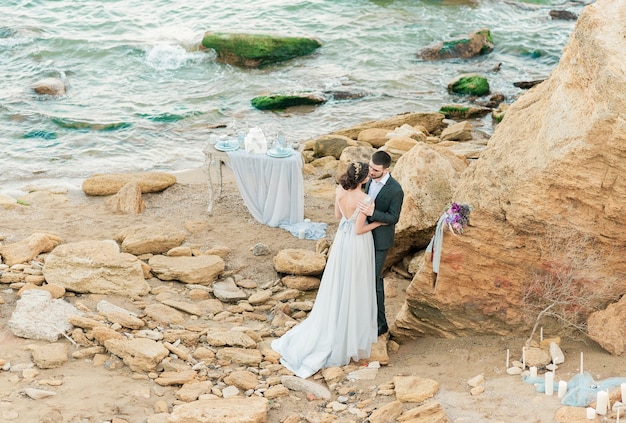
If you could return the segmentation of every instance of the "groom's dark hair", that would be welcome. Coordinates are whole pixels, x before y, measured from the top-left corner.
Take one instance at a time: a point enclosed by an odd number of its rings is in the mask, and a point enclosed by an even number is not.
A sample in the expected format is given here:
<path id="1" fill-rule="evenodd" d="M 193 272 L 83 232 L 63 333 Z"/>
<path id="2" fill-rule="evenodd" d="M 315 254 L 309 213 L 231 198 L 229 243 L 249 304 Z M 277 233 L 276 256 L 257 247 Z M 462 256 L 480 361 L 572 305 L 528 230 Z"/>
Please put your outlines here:
<path id="1" fill-rule="evenodd" d="M 383 168 L 389 168 L 391 164 L 392 160 L 391 156 L 386 152 L 381 150 L 377 151 L 372 155 L 371 160 L 374 164 L 383 166 Z"/>

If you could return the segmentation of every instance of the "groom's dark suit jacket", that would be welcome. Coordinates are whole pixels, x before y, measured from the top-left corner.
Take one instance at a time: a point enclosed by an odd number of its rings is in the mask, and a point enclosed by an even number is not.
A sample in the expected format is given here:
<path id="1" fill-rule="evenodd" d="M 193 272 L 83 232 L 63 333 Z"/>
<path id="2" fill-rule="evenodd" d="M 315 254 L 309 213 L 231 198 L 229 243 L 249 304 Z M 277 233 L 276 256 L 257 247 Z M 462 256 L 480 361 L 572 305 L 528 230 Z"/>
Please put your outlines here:
<path id="1" fill-rule="evenodd" d="M 394 242 L 395 224 L 398 222 L 403 202 L 404 193 L 400 185 L 391 175 L 388 180 L 382 188 L 375 200 L 375 209 L 373 215 L 367 219 L 370 221 L 379 221 L 387 224 L 380 226 L 372 231 L 373 235 L 375 248 L 378 250 L 385 250 L 391 248 Z M 365 186 L 365 192 L 369 191 L 370 179 Z"/>

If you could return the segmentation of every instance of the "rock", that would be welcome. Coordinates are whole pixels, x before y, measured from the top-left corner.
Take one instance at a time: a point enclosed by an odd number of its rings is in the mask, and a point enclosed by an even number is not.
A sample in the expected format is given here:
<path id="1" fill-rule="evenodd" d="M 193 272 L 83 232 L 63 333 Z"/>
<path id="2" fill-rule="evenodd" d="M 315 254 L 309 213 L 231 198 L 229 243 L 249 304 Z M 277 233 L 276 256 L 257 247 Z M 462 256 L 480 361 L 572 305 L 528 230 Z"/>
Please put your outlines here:
<path id="1" fill-rule="evenodd" d="M 171 257 L 160 255 L 155 255 L 149 259 L 148 263 L 153 273 L 161 280 L 176 280 L 181 282 L 202 285 L 209 285 L 214 282 L 219 275 L 224 271 L 225 267 L 224 261 L 221 257 L 214 255 L 207 255 L 188 257 L 183 256 Z"/>
<path id="2" fill-rule="evenodd" d="M 453 58 L 469 58 L 490 53 L 494 48 L 493 40 L 489 29 L 481 29 L 468 35 L 444 42 L 440 42 L 422 49 L 418 53 L 418 57 L 424 60 L 437 60 Z"/>
<path id="3" fill-rule="evenodd" d="M 351 146 L 356 146 L 357 142 L 350 138 L 345 136 L 333 134 L 328 134 L 320 137 L 315 140 L 314 151 L 314 157 L 318 158 L 330 156 L 339 159 L 344 149 Z"/>
<path id="4" fill-rule="evenodd" d="M 269 247 L 265 244 L 261 243 L 258 243 L 253 246 L 252 251 L 253 255 L 256 256 L 263 256 L 271 254 L 271 251 Z"/>
<path id="5" fill-rule="evenodd" d="M 52 300 L 49 292 L 41 290 L 31 290 L 23 292 L 22 297 L 16 302 L 14 310 L 8 323 L 9 330 L 16 336 L 24 338 L 42 340 L 50 342 L 56 342 L 62 333 L 69 331 L 72 327 L 68 320 L 70 316 L 79 315 L 83 314 L 76 307 L 61 299 Z"/>
<path id="6" fill-rule="evenodd" d="M 393 378 L 397 400 L 403 402 L 410 402 L 419 403 L 433 397 L 439 390 L 439 385 L 435 380 L 422 378 L 417 376 L 397 376 Z"/>
<path id="7" fill-rule="evenodd" d="M 326 263 L 326 258 L 322 255 L 309 250 L 299 249 L 285 249 L 280 251 L 274 258 L 273 261 L 275 270 L 280 273 L 295 275 L 320 275 L 324 270 Z"/>
<path id="8" fill-rule="evenodd" d="M 146 210 L 146 205 L 142 197 L 141 187 L 138 182 L 129 182 L 122 187 L 117 193 L 110 197 L 105 202 L 105 206 L 112 211 L 130 214 L 139 214 Z"/>
<path id="9" fill-rule="evenodd" d="M 466 121 L 463 121 L 450 126 L 443 130 L 440 137 L 442 141 L 465 141 L 473 139 L 472 132 L 473 129 L 472 124 Z"/>
<path id="10" fill-rule="evenodd" d="M 578 16 L 573 12 L 572 12 L 565 10 L 550 10 L 549 14 L 552 19 L 569 20 L 574 20 L 578 19 Z"/>
<path id="11" fill-rule="evenodd" d="M 184 315 L 177 310 L 164 304 L 148 304 L 144 310 L 147 317 L 161 324 L 172 325 L 181 323 L 185 321 Z"/>
<path id="12" fill-rule="evenodd" d="M 375 148 L 381 147 L 388 141 L 387 135 L 390 131 L 388 129 L 378 128 L 368 128 L 358 133 L 357 141 L 366 142 Z"/>
<path id="13" fill-rule="evenodd" d="M 206 334 L 206 342 L 210 345 L 215 347 L 230 346 L 246 348 L 255 348 L 257 343 L 248 335 L 242 332 L 230 330 L 226 331 L 208 331 Z"/>
<path id="14" fill-rule="evenodd" d="M 571 255 L 563 236 L 567 234 L 574 244 L 587 239 L 596 259 L 593 273 L 587 268 L 579 276 L 585 280 L 585 292 L 595 293 L 604 288 L 607 295 L 626 293 L 626 280 L 614 278 L 626 272 L 626 232 L 614 230 L 622 225 L 626 185 L 618 183 L 626 173 L 626 154 L 620 146 L 626 137 L 622 121 L 626 105 L 622 87 L 626 86 L 626 73 L 612 71 L 623 68 L 623 62 L 617 59 L 618 52 L 626 51 L 626 39 L 622 37 L 607 38 L 606 34 L 620 34 L 623 28 L 624 9 L 611 2 L 597 2 L 582 11 L 559 63 L 544 82 L 523 93 L 509 108 L 503 121 L 497 126 L 488 146 L 457 182 L 449 199 L 472 205 L 471 224 L 462 236 L 444 236 L 437 291 L 433 291 L 432 263 L 426 258 L 421 272 L 414 277 L 406 291 L 406 302 L 391 327 L 392 334 L 410 336 L 448 336 L 506 335 L 528 330 L 533 324 L 519 296 L 510 296 L 511 292 L 523 292 L 538 275 Z M 596 329 L 595 336 L 599 341 L 605 336 L 606 330 Z M 405 154 L 394 169 L 394 176 L 403 177 L 398 168 Z M 610 280 L 609 289 L 602 284 Z M 560 248 L 549 248 L 550 242 Z M 582 262 L 588 258 L 583 255 L 578 262 Z"/>
<path id="15" fill-rule="evenodd" d="M 61 243 L 62 239 L 54 235 L 42 233 L 36 233 L 23 240 L 15 243 L 3 245 L 0 246 L 0 255 L 6 265 L 11 266 L 15 264 L 29 262 L 42 253 L 51 251 Z"/>
<path id="16" fill-rule="evenodd" d="M 144 277 L 140 261 L 133 255 L 120 252 L 118 244 L 111 240 L 102 241 L 84 241 L 59 245 L 46 257 L 43 269 L 45 279 L 50 283 L 56 284 L 70 291 L 84 293 L 136 295 L 144 295 L 148 293 L 150 288 Z"/>
<path id="17" fill-rule="evenodd" d="M 233 363 L 241 364 L 251 366 L 256 366 L 262 361 L 263 357 L 260 351 L 256 349 L 251 349 L 228 347 L 226 347 L 219 350 L 216 356 L 218 359 L 231 361 Z"/>
<path id="18" fill-rule="evenodd" d="M 45 398 L 52 396 L 56 396 L 57 394 L 56 392 L 52 391 L 45 390 L 27 387 L 27 388 L 23 389 L 27 396 L 35 400 L 37 400 Z"/>
<path id="19" fill-rule="evenodd" d="M 371 423 L 387 423 L 395 421 L 402 414 L 404 410 L 404 406 L 401 401 L 393 401 L 383 405 L 370 414 L 368 421 Z"/>
<path id="20" fill-rule="evenodd" d="M 387 263 L 392 263 L 401 259 L 407 252 L 425 248 L 432 237 L 436 223 L 452 199 L 452 194 L 460 179 L 461 174 L 468 167 L 466 162 L 446 149 L 433 145 L 419 143 L 399 159 L 392 173 L 401 185 L 405 193 L 404 201 L 399 221 L 396 226 L 395 246 L 389 251 Z"/>
<path id="21" fill-rule="evenodd" d="M 490 88 L 487 78 L 482 75 L 476 74 L 461 74 L 448 83 L 447 88 L 449 92 L 459 94 L 474 96 L 483 96 L 489 94 Z"/>
<path id="22" fill-rule="evenodd" d="M 430 133 L 435 133 L 441 128 L 444 115 L 435 111 L 434 113 L 405 113 L 386 119 L 375 121 L 368 121 L 352 127 L 347 128 L 334 132 L 335 135 L 342 135 L 351 139 L 357 139 L 360 132 L 367 129 L 372 128 L 386 129 L 392 131 L 406 124 L 413 127 L 422 126 Z"/>
<path id="23" fill-rule="evenodd" d="M 56 343 L 51 343 L 53 344 L 31 346 L 30 348 L 35 365 L 41 369 L 51 369 L 60 367 L 68 361 L 68 352 L 66 344 Z"/>
<path id="24" fill-rule="evenodd" d="M 275 385 L 268 388 L 264 393 L 264 397 L 270 400 L 282 397 L 288 396 L 289 394 L 289 389 L 284 386 L 279 384 L 280 385 Z"/>
<path id="25" fill-rule="evenodd" d="M 165 253 L 173 248 L 180 246 L 184 240 L 186 235 L 185 231 L 180 230 L 170 225 L 164 224 L 146 226 L 145 225 L 130 227 L 125 229 L 115 236 L 115 240 L 121 244 L 121 250 L 126 253 L 137 255 L 148 254 L 161 254 Z"/>
<path id="26" fill-rule="evenodd" d="M 164 371 L 160 373 L 158 378 L 154 382 L 161 386 L 166 386 L 181 385 L 189 383 L 195 381 L 197 374 L 194 370 L 182 370 L 178 371 Z"/>
<path id="27" fill-rule="evenodd" d="M 259 384 L 257 376 L 253 373 L 249 371 L 233 371 L 226 376 L 223 380 L 225 384 L 233 385 L 243 390 L 253 389 Z"/>
<path id="28" fill-rule="evenodd" d="M 205 32 L 201 42 L 201 48 L 214 50 L 217 55 L 217 61 L 244 67 L 256 68 L 310 54 L 322 45 L 319 41 L 313 38 L 276 36 L 272 35 L 240 33 L 219 33 Z"/>
<path id="29" fill-rule="evenodd" d="M 317 398 L 326 400 L 330 400 L 332 396 L 329 390 L 323 386 L 315 382 L 304 379 L 294 376 L 282 376 L 281 381 L 282 385 L 289 389 L 294 391 L 313 394 Z"/>
<path id="30" fill-rule="evenodd" d="M 57 78 L 49 77 L 38 81 L 31 85 L 31 89 L 36 93 L 41 95 L 58 96 L 64 95 L 66 92 L 66 88 L 65 83 L 61 80 Z"/>
<path id="31" fill-rule="evenodd" d="M 230 302 L 236 302 L 247 298 L 247 294 L 239 288 L 231 278 L 227 278 L 226 280 L 213 283 L 213 293 L 216 298 L 223 302 L 229 303 Z"/>
<path id="32" fill-rule="evenodd" d="M 468 380 L 467 383 L 470 387 L 476 387 L 484 383 L 485 382 L 485 378 L 484 375 L 480 374 L 482 375 L 478 375 Z"/>
<path id="33" fill-rule="evenodd" d="M 209 299 L 205 300 L 192 302 L 187 302 L 171 300 L 163 300 L 162 304 L 166 305 L 189 314 L 199 316 L 215 314 L 223 311 L 223 305 L 221 301 L 214 299 Z"/>
<path id="34" fill-rule="evenodd" d="M 211 381 L 203 381 L 191 380 L 191 381 L 184 383 L 182 387 L 176 393 L 176 397 L 180 400 L 185 402 L 189 402 L 197 400 L 200 396 L 211 392 L 212 385 Z"/>
<path id="35" fill-rule="evenodd" d="M 278 110 L 285 109 L 289 107 L 300 106 L 312 106 L 322 104 L 326 102 L 327 98 L 320 93 L 308 93 L 304 92 L 299 94 L 277 94 L 254 97 L 251 101 L 251 105 L 255 108 L 261 110 Z"/>
<path id="36" fill-rule="evenodd" d="M 409 423 L 449 423 L 450 421 L 447 416 L 440 403 L 436 402 L 429 402 L 406 411 L 396 420 L 400 423 L 406 422 Z"/>
<path id="37" fill-rule="evenodd" d="M 306 291 L 318 289 L 320 284 L 320 279 L 316 277 L 312 276 L 296 276 L 290 275 L 282 278 L 281 281 L 285 286 L 292 289 L 296 289 L 302 291 Z"/>
<path id="38" fill-rule="evenodd" d="M 136 372 L 146 372 L 153 371 L 161 361 L 168 356 L 169 352 L 163 345 L 155 341 L 143 338 L 136 338 L 134 339 L 109 339 L 104 342 L 105 348 L 111 353 L 116 355 L 121 358 L 130 369 Z"/>
<path id="39" fill-rule="evenodd" d="M 626 350 L 626 296 L 622 296 L 619 301 L 608 305 L 604 310 L 596 311 L 590 315 L 587 323 L 587 327 L 588 336 L 608 352 L 614 355 L 621 356 Z"/>
<path id="40" fill-rule="evenodd" d="M 174 406 L 172 412 L 168 418 L 167 423 L 267 423 L 268 399 L 256 396 L 250 397 L 236 397 L 225 399 L 220 399 L 200 400 Z"/>
<path id="41" fill-rule="evenodd" d="M 122 187 L 129 183 L 133 182 L 138 184 L 142 193 L 151 193 L 160 192 L 172 185 L 176 183 L 176 177 L 170 174 L 161 172 L 141 172 L 139 173 L 123 173 L 101 174 L 96 174 L 86 179 L 82 184 L 82 189 L 85 194 L 93 196 L 113 195 L 119 192 Z"/>

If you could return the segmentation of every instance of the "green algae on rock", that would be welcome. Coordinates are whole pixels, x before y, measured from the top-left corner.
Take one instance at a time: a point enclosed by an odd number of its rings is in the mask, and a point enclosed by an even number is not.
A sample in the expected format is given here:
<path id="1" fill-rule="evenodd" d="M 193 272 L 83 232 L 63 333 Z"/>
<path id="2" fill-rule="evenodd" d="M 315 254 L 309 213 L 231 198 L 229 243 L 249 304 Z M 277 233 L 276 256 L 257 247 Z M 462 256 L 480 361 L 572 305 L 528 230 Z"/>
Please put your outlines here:
<path id="1" fill-rule="evenodd" d="M 450 82 L 447 87 L 448 91 L 454 93 L 478 96 L 482 96 L 491 92 L 487 78 L 478 74 L 461 74 Z"/>
<path id="2" fill-rule="evenodd" d="M 260 110 L 273 110 L 284 109 L 288 107 L 308 105 L 316 105 L 325 103 L 327 99 L 321 95 L 316 93 L 307 93 L 303 94 L 292 94 L 286 95 L 282 94 L 261 96 L 253 98 L 251 101 L 252 106 Z"/>
<path id="3" fill-rule="evenodd" d="M 216 52 L 218 61 L 238 66 L 254 68 L 260 67 L 270 64 L 285 61 L 296 57 L 310 54 L 322 45 L 320 41 L 313 38 L 299 37 L 289 37 L 258 34 L 232 33 L 217 33 L 205 32 L 201 44 L 202 49 L 212 49 Z"/>

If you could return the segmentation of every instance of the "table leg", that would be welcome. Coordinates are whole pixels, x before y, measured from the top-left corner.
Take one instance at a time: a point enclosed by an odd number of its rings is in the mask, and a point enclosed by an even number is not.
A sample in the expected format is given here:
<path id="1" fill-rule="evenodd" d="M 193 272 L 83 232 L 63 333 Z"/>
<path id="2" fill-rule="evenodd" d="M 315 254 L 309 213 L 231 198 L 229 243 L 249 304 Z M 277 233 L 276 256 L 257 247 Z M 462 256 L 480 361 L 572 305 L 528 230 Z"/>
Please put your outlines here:
<path id="1" fill-rule="evenodd" d="M 222 191 L 222 164 L 224 164 L 223 160 L 218 158 L 217 160 L 217 168 L 216 172 L 218 186 L 217 187 L 217 195 L 215 195 L 213 183 L 211 175 L 211 165 L 213 162 L 212 154 L 210 151 L 205 153 L 206 154 L 207 168 L 206 168 L 208 183 L 208 193 L 209 195 L 207 211 L 208 215 L 212 215 L 213 207 L 215 201 L 219 201 L 221 197 Z"/>
<path id="2" fill-rule="evenodd" d="M 212 180 L 211 175 L 212 154 L 208 151 L 206 154 L 207 167 L 206 172 L 207 170 L 208 188 L 208 193 L 209 197 L 208 202 L 207 212 L 209 216 L 212 215 L 213 206 L 214 200 L 214 193 Z"/>

